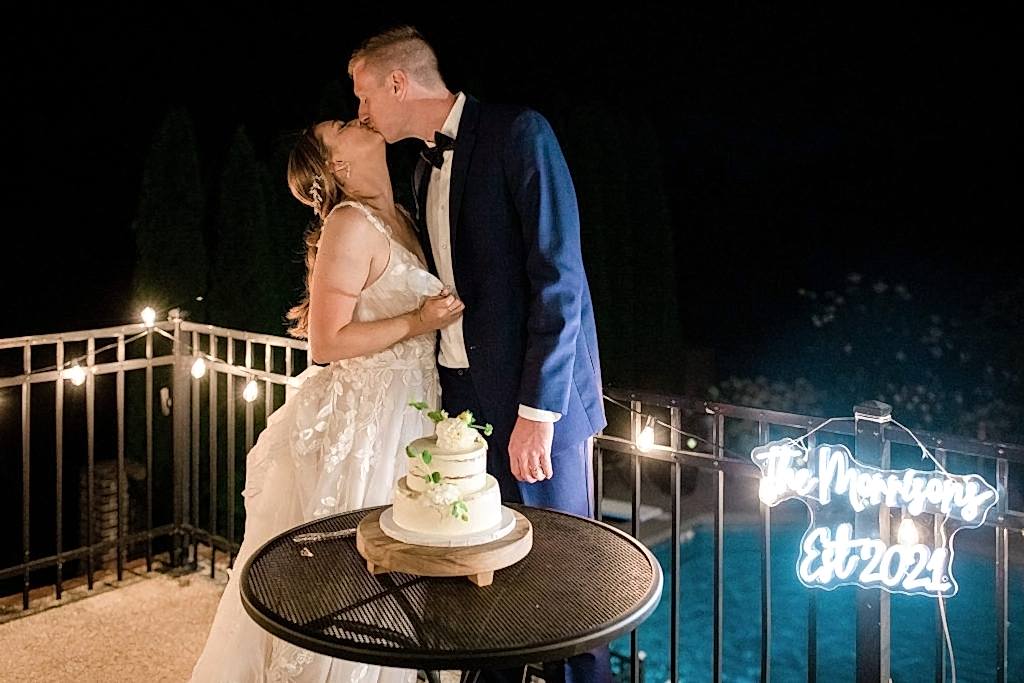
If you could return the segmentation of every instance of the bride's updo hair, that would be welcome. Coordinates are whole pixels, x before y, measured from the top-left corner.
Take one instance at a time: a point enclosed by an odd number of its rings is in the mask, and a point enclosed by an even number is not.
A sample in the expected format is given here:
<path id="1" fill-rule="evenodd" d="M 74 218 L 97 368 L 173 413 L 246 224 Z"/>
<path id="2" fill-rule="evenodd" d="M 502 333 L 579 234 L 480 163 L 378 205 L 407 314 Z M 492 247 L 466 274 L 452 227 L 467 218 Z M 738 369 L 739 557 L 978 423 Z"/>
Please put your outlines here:
<path id="1" fill-rule="evenodd" d="M 302 130 L 291 152 L 288 161 L 287 178 L 290 191 L 297 200 L 313 209 L 315 215 L 304 235 L 306 254 L 306 289 L 301 302 L 289 310 L 286 317 L 294 323 L 287 331 L 292 337 L 307 339 L 310 288 L 316 254 L 324 220 L 333 208 L 348 197 L 329 167 L 330 151 L 316 133 L 316 126 Z"/>
<path id="2" fill-rule="evenodd" d="M 336 204 L 344 199 L 344 191 L 329 168 L 330 151 L 316 132 L 316 126 L 311 126 L 301 132 L 289 156 L 287 173 L 289 189 L 297 200 L 313 209 L 318 218 L 322 221 Z"/>

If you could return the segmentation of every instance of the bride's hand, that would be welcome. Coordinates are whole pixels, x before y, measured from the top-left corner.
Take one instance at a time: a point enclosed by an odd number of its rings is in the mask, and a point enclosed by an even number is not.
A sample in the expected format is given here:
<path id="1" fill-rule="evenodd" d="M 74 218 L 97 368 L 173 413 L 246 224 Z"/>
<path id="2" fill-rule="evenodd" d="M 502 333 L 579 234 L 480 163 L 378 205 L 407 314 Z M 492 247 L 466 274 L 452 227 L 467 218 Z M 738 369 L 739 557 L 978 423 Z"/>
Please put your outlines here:
<path id="1" fill-rule="evenodd" d="M 465 308 L 465 303 L 453 295 L 443 292 L 439 295 L 427 298 L 417 313 L 418 322 L 425 327 L 425 331 L 439 330 L 452 324 L 461 317 Z"/>

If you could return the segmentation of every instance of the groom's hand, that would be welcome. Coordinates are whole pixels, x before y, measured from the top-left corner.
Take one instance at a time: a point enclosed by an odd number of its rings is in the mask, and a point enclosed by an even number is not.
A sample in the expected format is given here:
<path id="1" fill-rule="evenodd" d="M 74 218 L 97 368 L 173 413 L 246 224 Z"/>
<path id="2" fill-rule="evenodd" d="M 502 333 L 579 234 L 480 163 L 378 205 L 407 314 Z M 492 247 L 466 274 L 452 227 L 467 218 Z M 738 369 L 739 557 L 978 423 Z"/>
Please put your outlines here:
<path id="1" fill-rule="evenodd" d="M 508 448 L 511 472 L 517 480 L 532 483 L 546 479 L 550 479 L 553 475 L 551 459 L 551 450 L 555 423 L 533 421 L 520 416 L 517 420 L 511 436 Z"/>

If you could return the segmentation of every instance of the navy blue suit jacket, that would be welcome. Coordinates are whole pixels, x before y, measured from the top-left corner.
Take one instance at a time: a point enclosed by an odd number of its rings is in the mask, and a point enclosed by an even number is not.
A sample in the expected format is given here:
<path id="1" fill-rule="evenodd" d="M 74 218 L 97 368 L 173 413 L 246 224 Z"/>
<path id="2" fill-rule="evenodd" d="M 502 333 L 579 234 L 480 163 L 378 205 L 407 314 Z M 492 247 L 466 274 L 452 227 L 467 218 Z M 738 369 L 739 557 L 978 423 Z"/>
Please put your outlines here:
<path id="1" fill-rule="evenodd" d="M 511 429 L 520 404 L 563 414 L 554 431 L 553 452 L 581 442 L 605 427 L 597 341 L 592 302 L 581 254 L 579 213 L 571 175 L 553 131 L 543 115 L 529 109 L 485 104 L 467 95 L 453 155 L 449 204 L 454 283 L 466 306 L 462 327 L 473 380 L 486 417 Z M 430 166 L 421 159 L 414 175 L 417 220 L 430 268 L 436 272 L 427 237 L 425 209 Z"/>

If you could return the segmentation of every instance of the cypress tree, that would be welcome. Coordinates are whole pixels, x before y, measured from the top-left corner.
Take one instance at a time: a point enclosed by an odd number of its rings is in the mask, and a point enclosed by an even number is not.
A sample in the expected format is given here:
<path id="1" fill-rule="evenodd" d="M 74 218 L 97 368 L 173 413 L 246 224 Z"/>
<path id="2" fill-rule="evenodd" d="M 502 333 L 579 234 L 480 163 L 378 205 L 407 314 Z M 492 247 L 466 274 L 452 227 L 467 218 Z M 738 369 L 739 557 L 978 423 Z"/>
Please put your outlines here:
<path id="1" fill-rule="evenodd" d="M 273 299 L 275 280 L 267 218 L 267 209 L 261 169 L 251 142 L 241 126 L 235 133 L 221 176 L 219 213 L 216 223 L 216 243 L 208 302 L 211 322 L 217 325 L 267 333 L 280 333 L 279 315 Z"/>
<path id="2" fill-rule="evenodd" d="M 196 314 L 201 314 L 201 303 L 195 299 L 205 294 L 207 287 L 208 261 L 203 232 L 204 201 L 196 141 L 190 117 L 184 109 L 175 109 L 168 113 L 155 137 L 146 160 L 137 215 L 133 228 L 135 234 L 137 258 L 132 290 L 133 302 L 137 311 L 148 304 L 161 313 L 172 307 L 182 306 Z"/>

